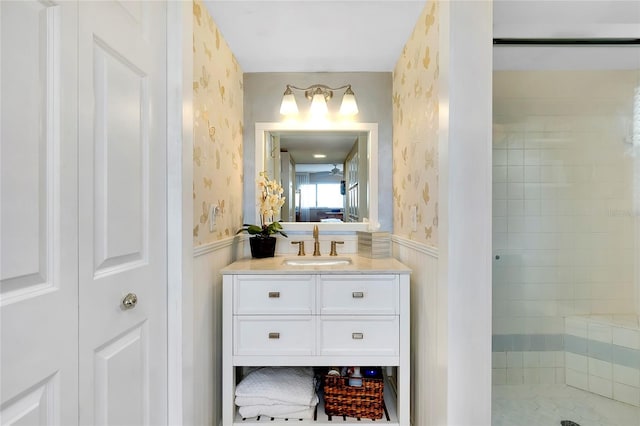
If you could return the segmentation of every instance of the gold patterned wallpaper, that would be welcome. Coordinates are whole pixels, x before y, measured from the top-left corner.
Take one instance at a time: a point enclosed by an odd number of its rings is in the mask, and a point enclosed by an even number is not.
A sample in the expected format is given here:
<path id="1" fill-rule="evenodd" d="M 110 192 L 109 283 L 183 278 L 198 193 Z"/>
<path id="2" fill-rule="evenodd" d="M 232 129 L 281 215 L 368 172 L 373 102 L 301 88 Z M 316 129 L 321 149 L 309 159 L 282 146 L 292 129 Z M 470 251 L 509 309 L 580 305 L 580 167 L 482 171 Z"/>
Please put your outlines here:
<path id="1" fill-rule="evenodd" d="M 393 75 L 393 199 L 394 233 L 431 246 L 437 246 L 438 242 L 438 77 L 439 72 L 438 55 L 439 30 L 438 25 L 438 1 L 429 0 L 426 5 L 396 65 Z M 417 225 L 415 232 L 412 225 L 412 207 L 416 207 Z"/>
<path id="2" fill-rule="evenodd" d="M 193 4 L 193 55 L 194 71 L 193 82 L 194 136 L 193 159 L 194 163 L 193 184 L 194 219 L 193 226 L 194 247 L 234 235 L 242 224 L 243 167 L 243 72 L 202 1 L 196 0 Z M 216 220 L 216 229 L 210 233 L 209 206 L 213 205 L 218 207 L 219 213 Z"/>

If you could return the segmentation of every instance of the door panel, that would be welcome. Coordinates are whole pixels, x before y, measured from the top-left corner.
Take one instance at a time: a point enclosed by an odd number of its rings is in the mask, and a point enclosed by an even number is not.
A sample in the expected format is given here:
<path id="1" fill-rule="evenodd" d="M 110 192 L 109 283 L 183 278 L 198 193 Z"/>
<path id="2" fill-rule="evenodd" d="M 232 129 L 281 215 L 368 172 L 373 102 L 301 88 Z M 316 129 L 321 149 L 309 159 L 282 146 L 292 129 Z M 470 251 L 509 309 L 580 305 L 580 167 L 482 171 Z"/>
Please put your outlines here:
<path id="1" fill-rule="evenodd" d="M 148 173 L 148 119 L 149 99 L 145 73 L 100 41 L 94 40 L 95 116 L 95 218 L 94 227 L 95 241 L 94 245 L 96 274 L 103 273 L 110 269 L 132 268 L 140 265 L 146 254 L 148 222 L 147 200 L 149 196 L 147 183 Z"/>
<path id="2" fill-rule="evenodd" d="M 1 1 L 0 6 L 0 116 L 0 185 L 1 191 L 0 220 L 1 247 L 0 256 L 0 372 L 0 424 L 60 425 L 77 425 L 77 341 L 78 333 L 77 310 L 77 156 L 77 49 L 76 45 L 77 9 L 75 4 L 32 1 Z"/>
<path id="3" fill-rule="evenodd" d="M 164 2 L 79 2 L 79 142 L 79 146 L 80 342 L 80 423 L 101 425 L 134 424 L 167 424 L 166 272 L 166 23 Z M 129 293 L 137 295 L 137 306 L 125 310 L 122 300 Z"/>
<path id="4" fill-rule="evenodd" d="M 144 400 L 148 399 L 148 387 L 147 348 L 148 342 L 146 328 L 146 324 L 140 324 L 95 351 L 96 391 L 96 424 L 107 425 L 138 425 L 149 424 L 146 411 L 142 409 L 145 405 Z M 134 389 L 133 393 L 130 389 Z"/>

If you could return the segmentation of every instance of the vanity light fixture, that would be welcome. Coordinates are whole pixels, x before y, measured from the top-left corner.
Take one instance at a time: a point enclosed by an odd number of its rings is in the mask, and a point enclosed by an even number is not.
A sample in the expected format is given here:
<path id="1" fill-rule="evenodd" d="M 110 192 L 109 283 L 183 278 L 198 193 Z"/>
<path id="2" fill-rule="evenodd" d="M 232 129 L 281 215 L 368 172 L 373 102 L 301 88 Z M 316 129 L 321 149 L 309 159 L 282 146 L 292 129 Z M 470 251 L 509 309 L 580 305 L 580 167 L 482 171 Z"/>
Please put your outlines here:
<path id="1" fill-rule="evenodd" d="M 333 97 L 333 91 L 346 89 L 343 96 L 340 111 L 340 115 L 351 116 L 358 113 L 358 109 L 354 93 L 350 85 L 346 85 L 335 88 L 320 84 L 316 84 L 305 88 L 302 88 L 291 85 L 287 85 L 282 100 L 280 111 L 282 115 L 298 114 L 298 109 L 294 94 L 294 90 L 303 91 L 307 99 L 311 100 L 310 113 L 315 116 L 322 116 L 328 113 L 327 101 Z"/>

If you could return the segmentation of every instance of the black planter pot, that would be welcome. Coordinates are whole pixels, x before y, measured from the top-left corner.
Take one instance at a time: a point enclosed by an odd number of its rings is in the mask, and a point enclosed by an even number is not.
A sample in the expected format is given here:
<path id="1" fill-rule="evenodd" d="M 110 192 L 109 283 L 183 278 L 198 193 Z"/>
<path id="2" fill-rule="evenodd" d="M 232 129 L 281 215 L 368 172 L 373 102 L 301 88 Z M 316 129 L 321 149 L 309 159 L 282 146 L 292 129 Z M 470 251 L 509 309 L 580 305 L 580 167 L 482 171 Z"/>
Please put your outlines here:
<path id="1" fill-rule="evenodd" d="M 261 258 L 274 257 L 275 253 L 275 248 L 277 239 L 274 237 L 268 237 L 264 238 L 258 237 L 250 237 L 250 242 L 251 254 L 253 258 Z"/>

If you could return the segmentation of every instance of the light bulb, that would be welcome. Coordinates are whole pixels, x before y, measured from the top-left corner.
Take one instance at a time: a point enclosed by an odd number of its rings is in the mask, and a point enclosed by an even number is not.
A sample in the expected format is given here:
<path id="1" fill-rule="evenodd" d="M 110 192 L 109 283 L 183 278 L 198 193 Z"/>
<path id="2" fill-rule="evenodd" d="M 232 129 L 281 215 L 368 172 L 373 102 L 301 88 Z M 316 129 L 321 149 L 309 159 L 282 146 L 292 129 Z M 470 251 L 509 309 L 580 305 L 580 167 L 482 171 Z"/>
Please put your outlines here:
<path id="1" fill-rule="evenodd" d="M 285 115 L 298 114 L 298 109 L 293 92 L 288 87 L 283 96 L 283 97 L 280 109 L 280 114 Z"/>
<path id="2" fill-rule="evenodd" d="M 328 112 L 328 108 L 325 99 L 324 95 L 321 93 L 317 93 L 313 95 L 313 96 L 310 108 L 311 115 L 316 116 L 325 116 Z"/>
<path id="3" fill-rule="evenodd" d="M 349 86 L 346 91 L 343 97 L 340 109 L 340 115 L 350 116 L 358 114 L 358 109 L 354 93 Z"/>

